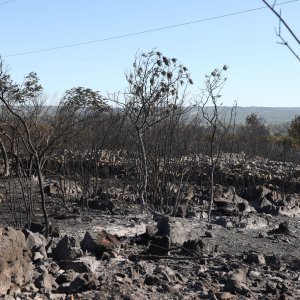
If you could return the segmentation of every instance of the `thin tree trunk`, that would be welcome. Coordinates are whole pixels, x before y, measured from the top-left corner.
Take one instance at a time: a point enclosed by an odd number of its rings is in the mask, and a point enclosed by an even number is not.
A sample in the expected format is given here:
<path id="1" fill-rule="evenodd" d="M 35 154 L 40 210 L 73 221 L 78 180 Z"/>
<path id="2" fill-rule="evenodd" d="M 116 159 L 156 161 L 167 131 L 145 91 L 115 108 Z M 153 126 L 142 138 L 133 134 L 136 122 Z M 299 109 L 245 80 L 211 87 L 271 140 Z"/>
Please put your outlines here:
<path id="1" fill-rule="evenodd" d="M 140 210 L 141 208 L 141 213 L 143 214 L 145 209 L 146 203 L 145 197 L 145 193 L 147 188 L 148 182 L 148 177 L 147 160 L 146 153 L 143 140 L 142 134 L 139 129 L 138 132 L 138 137 L 142 153 L 141 152 L 142 156 L 143 174 L 144 179 L 143 177 L 142 187 L 139 190 L 140 206 L 141 204 Z"/>
<path id="2" fill-rule="evenodd" d="M 46 203 L 44 190 L 43 185 L 43 179 L 42 174 L 40 161 L 38 157 L 36 157 L 37 165 L 37 170 L 38 180 L 40 192 L 42 209 L 44 215 L 44 219 L 46 228 L 45 232 L 45 236 L 48 237 L 49 233 L 49 222 L 48 215 L 46 207 Z"/>
<path id="3" fill-rule="evenodd" d="M 1 138 L 0 139 L 0 145 L 3 158 L 4 162 L 4 176 L 9 176 L 9 164 L 8 157 L 7 153 L 6 148 Z"/>
<path id="4" fill-rule="evenodd" d="M 95 155 L 94 164 L 95 162 L 95 178 L 94 191 L 94 195 L 97 195 L 98 187 L 98 181 L 99 177 L 98 170 L 98 164 L 97 160 L 98 156 Z"/>
<path id="5" fill-rule="evenodd" d="M 214 200 L 214 171 L 215 167 L 213 164 L 211 168 L 210 181 L 210 199 L 208 213 L 208 220 L 210 223 L 211 219 L 211 215 L 212 207 Z"/>

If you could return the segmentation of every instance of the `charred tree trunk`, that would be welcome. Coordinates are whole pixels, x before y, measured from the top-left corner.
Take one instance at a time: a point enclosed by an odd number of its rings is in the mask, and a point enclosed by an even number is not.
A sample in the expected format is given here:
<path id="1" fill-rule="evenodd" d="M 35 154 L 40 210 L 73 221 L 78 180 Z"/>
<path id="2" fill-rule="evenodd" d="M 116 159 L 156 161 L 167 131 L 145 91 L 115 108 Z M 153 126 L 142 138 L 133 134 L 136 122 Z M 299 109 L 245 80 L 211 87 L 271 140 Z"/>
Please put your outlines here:
<path id="1" fill-rule="evenodd" d="M 8 156 L 7 153 L 6 148 L 1 138 L 0 139 L 0 146 L 3 158 L 4 164 L 4 177 L 9 176 L 10 172 Z"/>

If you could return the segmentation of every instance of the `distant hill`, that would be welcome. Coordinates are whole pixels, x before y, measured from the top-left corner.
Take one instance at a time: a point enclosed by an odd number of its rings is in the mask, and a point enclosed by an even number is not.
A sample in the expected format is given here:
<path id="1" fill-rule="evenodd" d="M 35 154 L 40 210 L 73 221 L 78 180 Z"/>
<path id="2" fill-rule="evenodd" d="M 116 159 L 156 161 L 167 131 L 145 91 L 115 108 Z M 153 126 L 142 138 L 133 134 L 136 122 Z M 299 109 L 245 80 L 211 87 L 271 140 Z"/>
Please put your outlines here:
<path id="1" fill-rule="evenodd" d="M 300 115 L 300 107 L 237 107 L 236 124 L 244 124 L 246 117 L 252 113 L 256 113 L 257 115 L 265 120 L 266 124 L 280 124 L 290 122 L 296 115 Z M 194 109 L 189 113 L 192 115 L 196 113 Z M 208 107 L 208 112 L 213 109 L 210 107 Z M 230 107 L 225 107 L 221 107 L 225 109 L 230 109 Z"/>
<path id="2" fill-rule="evenodd" d="M 252 113 L 256 113 L 257 115 L 265 120 L 266 125 L 273 124 L 277 125 L 278 124 L 289 123 L 296 115 L 300 115 L 300 107 L 254 107 L 256 106 L 250 107 L 239 107 L 238 105 L 236 113 L 236 124 L 244 124 L 246 117 Z M 49 115 L 51 115 L 55 112 L 56 106 L 46 106 L 45 108 L 48 112 Z M 191 119 L 197 112 L 196 108 L 192 108 L 192 109 L 188 111 L 188 119 Z M 231 107 L 226 106 L 222 106 L 220 109 L 230 111 Z M 212 107 L 207 107 L 208 112 L 212 111 Z M 3 106 L 0 105 L 0 111 Z"/>
<path id="3" fill-rule="evenodd" d="M 296 116 L 294 115 L 300 115 L 300 107 L 238 107 L 237 110 L 238 120 L 243 123 L 248 115 L 252 113 L 257 113 L 258 116 L 263 118 L 266 122 L 268 124 L 279 124 L 289 122 Z"/>

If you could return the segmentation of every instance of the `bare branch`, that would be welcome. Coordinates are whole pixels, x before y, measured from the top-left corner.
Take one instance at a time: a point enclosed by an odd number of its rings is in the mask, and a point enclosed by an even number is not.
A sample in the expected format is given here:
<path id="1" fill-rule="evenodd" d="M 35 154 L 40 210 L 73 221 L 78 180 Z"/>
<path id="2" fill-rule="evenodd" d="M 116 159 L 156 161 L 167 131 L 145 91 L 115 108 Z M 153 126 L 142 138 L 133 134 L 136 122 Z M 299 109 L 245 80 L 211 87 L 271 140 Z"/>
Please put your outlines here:
<path id="1" fill-rule="evenodd" d="M 298 60 L 300 63 L 300 58 L 299 56 L 288 43 L 281 35 L 278 35 L 278 36 L 281 40 L 281 42 L 276 42 L 282 45 L 287 46 L 287 47 L 290 51 Z"/>
<path id="2" fill-rule="evenodd" d="M 283 38 L 281 31 L 281 25 L 282 23 L 289 32 L 297 43 L 300 45 L 300 40 L 293 31 L 287 23 L 282 17 L 281 12 L 281 8 L 279 12 L 277 12 L 274 8 L 276 4 L 276 0 L 274 2 L 272 6 L 265 0 L 262 0 L 267 7 L 276 15 L 279 21 L 278 30 L 278 31 L 275 30 L 277 36 L 280 38 L 281 42 L 278 43 L 285 46 L 286 46 L 295 57 L 300 61 L 299 55 L 297 55 L 295 51 L 293 49 L 288 43 L 285 38 Z"/>
<path id="3" fill-rule="evenodd" d="M 274 7 L 271 6 L 266 0 L 262 0 L 272 11 L 278 18 L 290 33 L 298 44 L 300 45 L 300 41 L 299 39 L 293 31 L 281 16 L 277 11 L 275 11 Z"/>

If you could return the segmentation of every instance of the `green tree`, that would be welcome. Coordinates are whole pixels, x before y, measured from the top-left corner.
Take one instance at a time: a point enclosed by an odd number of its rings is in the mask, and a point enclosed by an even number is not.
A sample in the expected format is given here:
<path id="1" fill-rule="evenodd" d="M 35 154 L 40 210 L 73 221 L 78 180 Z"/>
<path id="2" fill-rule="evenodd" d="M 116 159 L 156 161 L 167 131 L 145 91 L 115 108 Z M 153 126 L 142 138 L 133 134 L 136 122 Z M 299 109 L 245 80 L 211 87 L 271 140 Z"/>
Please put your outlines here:
<path id="1" fill-rule="evenodd" d="M 264 118 L 259 117 L 256 113 L 252 113 L 247 116 L 245 121 L 245 125 L 240 127 L 237 132 L 238 138 L 242 145 L 241 149 L 247 154 L 253 156 L 259 155 L 263 155 L 267 153 L 267 147 L 268 143 L 269 131 L 265 124 Z"/>
<path id="2" fill-rule="evenodd" d="M 296 115 L 292 121 L 291 122 L 289 130 L 288 128 L 288 133 L 290 137 L 294 139 L 299 145 L 300 141 L 300 115 Z"/>

